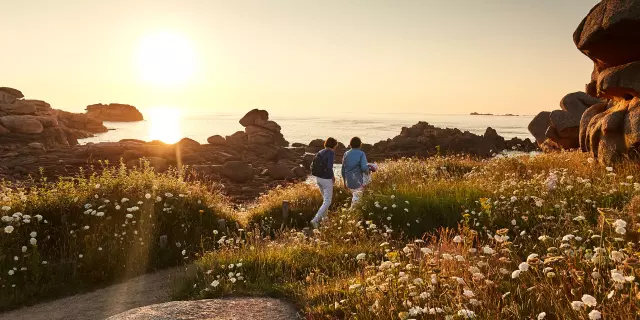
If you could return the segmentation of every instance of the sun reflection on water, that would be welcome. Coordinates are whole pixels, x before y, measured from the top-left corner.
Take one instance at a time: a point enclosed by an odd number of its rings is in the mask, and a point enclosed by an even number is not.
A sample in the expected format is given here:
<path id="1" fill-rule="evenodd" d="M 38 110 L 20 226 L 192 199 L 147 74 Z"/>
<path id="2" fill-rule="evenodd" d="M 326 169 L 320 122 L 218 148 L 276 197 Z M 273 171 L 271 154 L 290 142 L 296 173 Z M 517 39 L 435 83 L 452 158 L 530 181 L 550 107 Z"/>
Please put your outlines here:
<path id="1" fill-rule="evenodd" d="M 182 135 L 181 126 L 181 113 L 177 108 L 167 107 L 159 107 L 151 109 L 148 113 L 149 129 L 148 136 L 149 140 L 159 140 L 168 143 L 175 143 L 179 141 Z"/>

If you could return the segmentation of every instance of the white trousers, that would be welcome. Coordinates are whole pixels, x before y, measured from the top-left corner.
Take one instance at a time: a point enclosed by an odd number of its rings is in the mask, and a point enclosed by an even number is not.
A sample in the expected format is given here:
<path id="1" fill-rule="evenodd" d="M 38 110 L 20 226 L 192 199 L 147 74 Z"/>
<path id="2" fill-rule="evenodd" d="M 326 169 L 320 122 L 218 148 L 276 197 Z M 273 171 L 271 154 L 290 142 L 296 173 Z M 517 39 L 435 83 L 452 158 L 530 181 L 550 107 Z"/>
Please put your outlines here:
<path id="1" fill-rule="evenodd" d="M 352 193 L 352 198 L 351 209 L 355 209 L 356 205 L 359 203 L 363 193 L 363 188 L 358 188 L 360 189 L 350 189 L 350 190 Z"/>
<path id="2" fill-rule="evenodd" d="M 333 190 L 334 184 L 332 179 L 325 179 L 316 177 L 318 187 L 321 193 L 323 198 L 323 202 L 317 213 L 312 221 L 316 223 L 320 223 L 326 216 L 332 201 Z"/>

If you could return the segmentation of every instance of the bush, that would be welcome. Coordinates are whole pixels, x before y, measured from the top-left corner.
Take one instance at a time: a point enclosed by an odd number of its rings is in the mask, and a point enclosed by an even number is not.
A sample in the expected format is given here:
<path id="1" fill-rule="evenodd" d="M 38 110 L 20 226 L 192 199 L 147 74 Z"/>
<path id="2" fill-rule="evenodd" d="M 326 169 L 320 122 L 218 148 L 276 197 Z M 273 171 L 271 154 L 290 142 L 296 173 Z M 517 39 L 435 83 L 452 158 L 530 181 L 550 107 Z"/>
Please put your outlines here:
<path id="1" fill-rule="evenodd" d="M 118 168 L 106 167 L 100 174 L 63 180 L 53 183 L 44 183 L 41 187 L 19 188 L 4 185 L 0 192 L 0 310 L 51 297 L 69 294 L 111 283 L 152 270 L 178 264 L 193 258 L 195 253 L 214 248 L 219 237 L 234 230 L 236 223 L 224 197 L 209 193 L 197 184 L 186 183 L 176 171 L 158 175 L 147 166 L 139 170 L 129 171 L 122 167 Z M 222 229 L 218 219 L 225 219 L 227 228 Z"/>

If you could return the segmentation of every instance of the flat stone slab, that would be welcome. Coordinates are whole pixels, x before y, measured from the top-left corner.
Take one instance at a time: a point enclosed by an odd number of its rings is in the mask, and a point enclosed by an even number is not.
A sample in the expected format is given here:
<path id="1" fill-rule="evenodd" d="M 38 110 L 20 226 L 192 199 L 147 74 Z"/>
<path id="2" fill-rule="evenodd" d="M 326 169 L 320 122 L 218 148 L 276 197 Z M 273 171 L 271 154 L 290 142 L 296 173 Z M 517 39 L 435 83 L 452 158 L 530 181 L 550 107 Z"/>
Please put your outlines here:
<path id="1" fill-rule="evenodd" d="M 291 320 L 300 319 L 295 308 L 291 304 L 277 299 L 265 298 L 231 298 L 229 299 L 216 299 L 192 301 L 176 301 L 142 307 L 134 309 L 110 317 L 105 320 L 244 320 L 248 319 L 253 320 Z"/>

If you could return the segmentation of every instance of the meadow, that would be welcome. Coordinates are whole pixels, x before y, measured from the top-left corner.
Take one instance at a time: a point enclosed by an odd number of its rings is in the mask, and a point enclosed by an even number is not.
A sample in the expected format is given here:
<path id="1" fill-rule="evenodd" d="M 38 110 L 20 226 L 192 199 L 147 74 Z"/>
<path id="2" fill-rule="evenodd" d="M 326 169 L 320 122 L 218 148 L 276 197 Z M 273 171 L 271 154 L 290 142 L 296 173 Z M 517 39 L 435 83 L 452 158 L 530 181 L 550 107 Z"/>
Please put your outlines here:
<path id="1" fill-rule="evenodd" d="M 177 171 L 158 175 L 148 168 L 130 171 L 118 167 L 100 175 L 66 180 L 27 190 L 5 187 L 0 198 L 3 215 L 0 236 L 0 308 L 10 308 L 44 298 L 84 290 L 166 266 L 194 262 L 198 272 L 189 273 L 173 290 L 174 299 L 196 299 L 253 295 L 279 297 L 295 303 L 305 319 L 633 319 L 640 313 L 640 196 L 640 167 L 630 162 L 604 168 L 583 153 L 565 152 L 561 153 L 479 160 L 458 156 L 436 157 L 425 160 L 404 159 L 382 163 L 357 210 L 348 210 L 349 194 L 338 186 L 329 217 L 317 231 L 303 229 L 322 201 L 315 187 L 302 183 L 272 190 L 243 211 L 231 210 L 227 199 L 194 182 L 186 181 Z M 289 216 L 283 220 L 281 207 L 283 199 L 290 202 Z"/>

